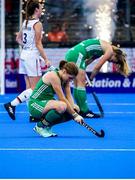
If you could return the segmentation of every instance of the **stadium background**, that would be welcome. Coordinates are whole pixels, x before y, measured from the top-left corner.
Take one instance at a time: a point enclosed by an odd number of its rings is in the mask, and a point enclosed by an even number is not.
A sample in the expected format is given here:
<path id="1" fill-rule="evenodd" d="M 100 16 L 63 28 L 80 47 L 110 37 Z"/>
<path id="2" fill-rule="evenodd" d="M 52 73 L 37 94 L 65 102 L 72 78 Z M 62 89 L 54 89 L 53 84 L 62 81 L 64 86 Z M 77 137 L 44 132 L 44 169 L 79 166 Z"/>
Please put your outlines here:
<path id="1" fill-rule="evenodd" d="M 134 92 L 135 82 L 134 76 L 135 68 L 135 25 L 135 0 L 105 0 L 101 2 L 100 0 L 91 1 L 89 0 L 54 0 L 41 0 L 44 7 L 43 14 L 41 19 L 43 23 L 44 32 L 43 37 L 43 44 L 46 52 L 50 60 L 54 66 L 57 66 L 59 61 L 64 58 L 65 53 L 69 48 L 83 40 L 90 38 L 98 37 L 104 39 L 108 41 L 112 41 L 112 43 L 121 47 L 127 54 L 127 58 L 132 74 L 129 78 L 123 78 L 118 73 L 111 74 L 115 71 L 115 67 L 110 64 L 106 64 L 101 70 L 102 73 L 94 79 L 94 86 L 97 90 L 97 92 Z M 17 33 L 21 25 L 25 15 L 24 9 L 25 10 L 26 0 L 5 0 L 5 71 L 5 93 L 17 93 L 22 91 L 25 87 L 23 79 L 23 76 L 18 75 L 19 47 L 15 40 L 16 33 Z M 58 23 L 61 28 L 68 36 L 67 41 L 54 42 L 48 41 L 48 32 L 52 30 Z M 87 71 L 90 72 L 96 62 L 88 67 Z M 44 69 L 44 65 L 42 61 L 43 70 Z"/>

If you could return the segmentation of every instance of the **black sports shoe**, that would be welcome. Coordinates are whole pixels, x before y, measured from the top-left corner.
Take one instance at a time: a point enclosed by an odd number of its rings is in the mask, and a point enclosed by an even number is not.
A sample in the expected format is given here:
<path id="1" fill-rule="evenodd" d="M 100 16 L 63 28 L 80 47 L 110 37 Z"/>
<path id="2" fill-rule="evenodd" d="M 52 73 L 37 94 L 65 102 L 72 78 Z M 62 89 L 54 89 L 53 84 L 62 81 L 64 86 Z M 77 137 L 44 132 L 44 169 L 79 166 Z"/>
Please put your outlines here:
<path id="1" fill-rule="evenodd" d="M 101 118 L 101 115 L 99 114 L 93 113 L 93 112 L 89 110 L 89 111 L 85 113 L 81 112 L 80 113 L 81 116 L 85 118 Z"/>
<path id="2" fill-rule="evenodd" d="M 9 115 L 12 120 L 15 120 L 15 106 L 12 106 L 10 102 L 5 104 L 4 105 L 4 106 Z"/>

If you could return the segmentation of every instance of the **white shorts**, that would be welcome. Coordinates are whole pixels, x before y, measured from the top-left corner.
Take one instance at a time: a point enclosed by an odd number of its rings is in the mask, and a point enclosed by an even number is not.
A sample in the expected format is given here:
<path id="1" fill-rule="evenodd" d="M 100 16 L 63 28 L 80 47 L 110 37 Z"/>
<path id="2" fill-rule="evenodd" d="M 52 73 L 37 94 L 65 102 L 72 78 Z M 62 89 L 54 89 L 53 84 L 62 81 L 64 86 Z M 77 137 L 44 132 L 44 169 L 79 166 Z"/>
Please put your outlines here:
<path id="1" fill-rule="evenodd" d="M 30 77 L 34 77 L 41 76 L 42 74 L 40 61 L 39 54 L 36 50 L 36 52 L 31 50 L 30 51 L 26 50 L 23 50 L 20 57 L 19 66 L 19 74 L 24 74 Z"/>

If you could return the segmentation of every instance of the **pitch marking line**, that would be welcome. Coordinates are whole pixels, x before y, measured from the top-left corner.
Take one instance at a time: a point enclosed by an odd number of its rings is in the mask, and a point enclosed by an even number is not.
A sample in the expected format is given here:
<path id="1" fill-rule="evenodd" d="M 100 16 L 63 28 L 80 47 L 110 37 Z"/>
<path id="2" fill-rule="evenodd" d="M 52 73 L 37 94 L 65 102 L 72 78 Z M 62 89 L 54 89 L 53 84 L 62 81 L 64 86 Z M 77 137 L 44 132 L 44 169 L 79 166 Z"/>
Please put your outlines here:
<path id="1" fill-rule="evenodd" d="M 114 105 L 123 106 L 128 106 L 126 105 L 131 106 L 135 106 L 135 103 L 102 103 L 102 105 L 104 105 L 111 106 L 109 105 L 116 106 Z M 23 103 L 18 106 L 26 106 L 26 103 Z M 96 105 L 96 103 L 88 103 L 88 105 Z M 0 103 L 1 107 L 4 103 Z"/>
<path id="2" fill-rule="evenodd" d="M 129 111 L 125 112 L 127 111 L 119 111 L 121 112 L 116 111 L 108 112 L 110 111 L 104 113 L 107 114 L 135 114 L 135 111 Z M 16 111 L 16 114 L 28 114 L 28 111 Z M 0 111 L 0 114 L 7 114 L 7 112 L 5 111 Z"/>
<path id="3" fill-rule="evenodd" d="M 64 149 L 60 148 L 45 148 L 47 149 L 43 148 L 0 148 L 0 151 L 108 151 L 123 152 L 135 152 L 135 149 L 123 149 L 125 148 L 121 149 L 114 149 L 116 148 L 112 149 L 93 149 L 95 148 L 91 149 L 81 149 L 67 148 Z"/>

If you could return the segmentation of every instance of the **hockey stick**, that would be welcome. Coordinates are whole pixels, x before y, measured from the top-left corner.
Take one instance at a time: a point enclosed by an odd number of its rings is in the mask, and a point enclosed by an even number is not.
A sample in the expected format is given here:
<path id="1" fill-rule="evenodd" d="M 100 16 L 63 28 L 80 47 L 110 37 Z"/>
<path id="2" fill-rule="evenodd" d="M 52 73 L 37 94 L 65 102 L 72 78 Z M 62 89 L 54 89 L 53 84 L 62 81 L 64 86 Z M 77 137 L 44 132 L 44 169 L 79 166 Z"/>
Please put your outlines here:
<path id="1" fill-rule="evenodd" d="M 81 123 L 83 124 L 78 123 L 83 126 L 93 133 L 95 135 L 98 137 L 104 137 L 105 135 L 105 133 L 101 128 L 100 132 L 98 132 L 95 130 L 90 126 L 84 122 Z"/>
<path id="2" fill-rule="evenodd" d="M 100 102 L 99 101 L 99 100 L 95 92 L 93 91 L 91 92 L 96 103 L 100 112 L 102 118 L 103 116 L 104 118 L 104 112 Z M 92 89 L 91 83 L 89 79 L 87 73 L 86 75 L 86 79 L 88 83 L 89 87 L 91 87 Z"/>

